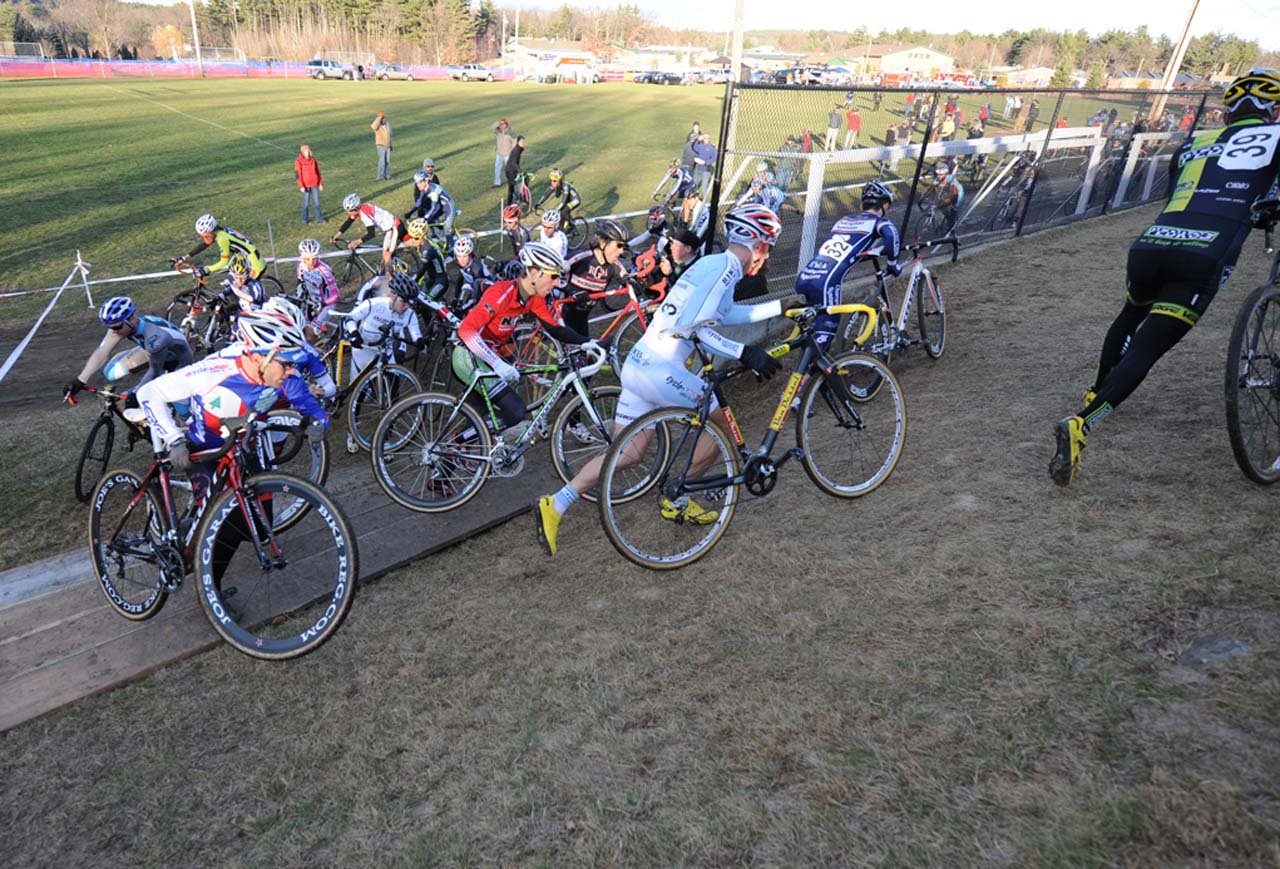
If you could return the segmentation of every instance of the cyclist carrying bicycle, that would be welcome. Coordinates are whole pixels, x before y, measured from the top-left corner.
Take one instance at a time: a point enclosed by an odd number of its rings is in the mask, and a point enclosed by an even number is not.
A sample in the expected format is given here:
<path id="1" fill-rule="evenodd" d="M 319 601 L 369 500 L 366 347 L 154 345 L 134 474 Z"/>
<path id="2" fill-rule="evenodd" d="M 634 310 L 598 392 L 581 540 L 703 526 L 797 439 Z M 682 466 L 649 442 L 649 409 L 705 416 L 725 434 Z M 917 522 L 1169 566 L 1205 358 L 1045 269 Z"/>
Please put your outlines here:
<path id="1" fill-rule="evenodd" d="M 1251 208 L 1267 199 L 1280 174 L 1280 126 L 1275 120 L 1280 101 L 1280 72 L 1255 68 L 1228 85 L 1223 98 L 1227 114 L 1226 128 L 1201 131 L 1186 139 L 1170 158 L 1169 200 L 1157 220 L 1134 241 L 1128 254 L 1125 303 L 1104 338 L 1096 377 L 1084 396 L 1084 409 L 1059 421 L 1054 428 L 1056 450 L 1048 469 L 1053 482 L 1067 487 L 1077 475 L 1087 436 L 1140 385 L 1154 364 L 1192 329 L 1231 274 L 1254 221 Z"/>
<path id="2" fill-rule="evenodd" d="M 548 300 L 566 273 L 566 262 L 559 253 L 539 242 L 529 242 L 520 249 L 519 261 L 524 271 L 517 278 L 498 281 L 486 290 L 479 301 L 463 319 L 457 333 L 462 344 L 453 350 L 453 371 L 464 384 L 471 385 L 479 373 L 492 371 L 498 374 L 497 384 L 491 379 L 481 380 L 477 388 L 485 391 L 498 413 L 503 429 L 518 424 L 527 415 L 527 407 L 515 387 L 520 377 L 519 370 L 509 360 L 514 350 L 512 337 L 520 320 L 526 316 L 534 316 L 548 334 L 565 344 L 594 345 L 586 335 L 564 324 Z"/>
<path id="3" fill-rule="evenodd" d="M 329 265 L 320 259 L 321 248 L 318 240 L 309 238 L 301 241 L 298 246 L 299 258 L 296 270 L 296 279 L 300 292 L 307 300 L 306 308 L 310 315 L 307 326 L 315 335 L 326 330 L 331 314 L 339 299 L 340 293 L 336 279 Z"/>
<path id="4" fill-rule="evenodd" d="M 831 306 L 841 304 L 844 275 L 865 255 L 873 253 L 886 259 L 886 269 L 893 275 L 899 275 L 902 269 L 898 262 L 901 249 L 901 239 L 897 226 L 885 216 L 894 201 L 892 190 L 881 181 L 873 180 L 864 185 L 861 195 L 862 213 L 842 217 L 833 225 L 830 236 L 818 249 L 814 256 L 798 274 L 795 289 L 811 305 Z M 838 328 L 838 316 L 823 313 L 814 322 L 814 343 L 825 352 Z"/>
<path id="5" fill-rule="evenodd" d="M 573 185 L 566 180 L 563 171 L 554 167 L 548 174 L 550 184 L 549 188 L 542 198 L 535 204 L 535 208 L 541 208 L 546 202 L 551 201 L 551 208 L 558 210 L 564 225 L 572 224 L 573 218 L 573 212 L 581 203 L 580 197 Z"/>
<path id="6" fill-rule="evenodd" d="M 348 249 L 354 250 L 362 244 L 369 242 L 379 232 L 383 233 L 382 250 L 382 258 L 385 272 L 389 269 L 391 257 L 396 249 L 405 239 L 407 232 L 404 224 L 400 219 L 384 209 L 372 203 L 363 203 L 357 194 L 351 193 L 344 198 L 342 206 L 348 217 L 329 241 L 336 243 L 341 240 L 342 234 L 357 221 L 361 222 L 367 230 L 362 238 L 353 240 L 347 244 Z"/>
<path id="7" fill-rule="evenodd" d="M 574 299 L 563 307 L 562 312 L 566 325 L 580 334 L 589 335 L 589 313 L 592 303 L 588 295 L 601 293 L 624 284 L 624 272 L 619 260 L 626 247 L 628 236 L 625 227 L 619 222 L 609 218 L 601 218 L 595 221 L 595 235 L 589 246 L 570 255 L 566 260 L 568 275 L 567 293 Z"/>
<path id="8" fill-rule="evenodd" d="M 148 370 L 140 383 L 145 383 L 162 374 L 192 364 L 193 352 L 185 337 L 179 329 L 158 316 L 138 314 L 136 306 L 131 297 L 119 296 L 107 299 L 99 309 L 99 319 L 108 330 L 89 358 L 79 374 L 64 386 L 63 398 L 74 397 L 112 357 L 120 341 L 127 340 L 137 346 L 135 352 L 146 354 Z"/>
<path id="9" fill-rule="evenodd" d="M 475 303 L 495 278 L 485 263 L 474 255 L 475 243 L 470 235 L 461 235 L 454 241 L 452 262 L 448 264 L 447 299 L 450 306 L 459 315 L 465 314 Z"/>
<path id="10" fill-rule="evenodd" d="M 531 239 L 531 232 L 520 222 L 524 213 L 518 204 L 511 204 L 504 208 L 502 214 L 502 229 L 513 248 L 513 258 L 517 257 L 524 244 L 528 243 Z"/>
<path id="11" fill-rule="evenodd" d="M 265 263 L 256 247 L 246 236 L 234 229 L 221 226 L 212 214 L 204 214 L 199 217 L 195 224 L 196 231 L 202 242 L 186 254 L 172 260 L 174 265 L 186 262 L 216 243 L 221 257 L 214 265 L 207 267 L 202 266 L 197 269 L 198 274 L 203 276 L 228 268 L 233 255 L 241 254 L 249 264 L 251 277 L 258 278 L 265 269 Z"/>
<path id="12" fill-rule="evenodd" d="M 743 345 L 716 332 L 717 325 L 740 325 L 780 316 L 790 299 L 754 305 L 736 305 L 733 300 L 734 288 L 743 276 L 760 272 L 780 234 L 782 225 L 775 213 L 757 204 L 730 210 L 724 221 L 728 250 L 703 257 L 680 278 L 656 310 L 645 333 L 629 353 L 621 371 L 622 392 L 617 403 L 613 428 L 618 431 L 649 411 L 662 407 L 697 407 L 709 385 L 699 374 L 685 367 L 694 350 L 693 340 L 671 333 L 701 324 L 696 333 L 703 346 L 715 355 L 741 361 L 761 377 L 770 378 L 780 367 L 762 345 Z M 586 464 L 573 480 L 555 493 L 540 497 L 534 509 L 537 538 L 547 554 L 555 556 L 560 518 L 586 492 L 596 485 L 603 459 L 599 457 Z M 718 514 L 687 498 L 678 503 L 664 499 L 659 508 L 664 520 L 710 525 Z M 694 451 L 693 472 L 706 468 L 715 448 L 703 438 Z M 725 424 L 724 415 L 713 399 L 713 415 Z"/>
<path id="13" fill-rule="evenodd" d="M 566 256 L 568 249 L 568 239 L 560 229 L 561 221 L 561 213 L 553 208 L 542 212 L 539 234 L 536 240 L 556 250 L 562 257 Z"/>

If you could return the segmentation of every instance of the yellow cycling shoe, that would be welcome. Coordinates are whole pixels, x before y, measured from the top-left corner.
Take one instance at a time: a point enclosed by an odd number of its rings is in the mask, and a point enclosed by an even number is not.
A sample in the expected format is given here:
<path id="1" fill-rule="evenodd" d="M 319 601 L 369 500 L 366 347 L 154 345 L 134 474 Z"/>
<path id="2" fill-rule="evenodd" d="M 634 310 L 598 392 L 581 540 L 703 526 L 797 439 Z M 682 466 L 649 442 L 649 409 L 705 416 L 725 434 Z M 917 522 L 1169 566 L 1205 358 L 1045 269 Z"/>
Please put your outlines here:
<path id="1" fill-rule="evenodd" d="M 1087 409 L 1096 397 L 1096 392 L 1092 389 L 1086 389 L 1083 394 L 1083 407 Z"/>
<path id="2" fill-rule="evenodd" d="M 554 508 L 554 495 L 545 495 L 539 499 L 534 509 L 535 522 L 537 539 L 546 553 L 550 556 L 554 556 L 557 551 L 557 535 L 561 517 Z"/>
<path id="3" fill-rule="evenodd" d="M 1084 420 L 1079 416 L 1070 416 L 1055 424 L 1056 452 L 1049 464 L 1049 473 L 1052 480 L 1059 486 L 1068 486 L 1079 471 L 1081 455 L 1085 445 L 1086 437 L 1083 431 Z"/>
<path id="4" fill-rule="evenodd" d="M 718 517 L 718 511 L 705 509 L 690 499 L 681 507 L 665 497 L 660 503 L 660 512 L 663 518 L 671 521 L 696 525 L 707 525 L 715 522 Z"/>

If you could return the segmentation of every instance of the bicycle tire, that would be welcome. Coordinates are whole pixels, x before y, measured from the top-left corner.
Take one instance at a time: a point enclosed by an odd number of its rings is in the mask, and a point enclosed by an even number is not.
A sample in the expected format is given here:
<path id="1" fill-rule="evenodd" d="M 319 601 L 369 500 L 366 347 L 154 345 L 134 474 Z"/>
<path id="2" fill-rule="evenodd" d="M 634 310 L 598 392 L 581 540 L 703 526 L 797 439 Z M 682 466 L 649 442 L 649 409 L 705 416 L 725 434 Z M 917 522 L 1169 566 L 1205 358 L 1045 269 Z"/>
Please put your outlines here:
<path id="1" fill-rule="evenodd" d="M 167 524 L 159 500 L 150 487 L 136 504 L 131 503 L 142 487 L 144 478 L 130 470 L 119 468 L 108 471 L 99 481 L 90 500 L 89 547 L 99 587 L 110 606 L 123 617 L 137 621 L 149 619 L 159 612 L 168 597 L 168 586 L 156 561 L 155 546 Z"/>
<path id="2" fill-rule="evenodd" d="M 258 278 L 264 289 L 267 298 L 284 294 L 284 289 L 281 283 L 275 277 L 264 274 Z"/>
<path id="3" fill-rule="evenodd" d="M 680 408 L 661 408 L 639 417 L 615 437 L 602 465 L 599 487 L 599 511 L 605 532 L 614 548 L 632 563 L 653 570 L 670 570 L 690 565 L 706 555 L 726 532 L 737 506 L 741 484 L 729 482 L 718 489 L 697 493 L 704 509 L 715 511 L 715 517 L 707 524 L 663 519 L 663 503 L 689 495 L 670 476 L 682 474 L 701 435 L 711 437 L 717 450 L 703 475 L 736 479 L 740 471 L 739 451 L 715 422 L 699 420 L 694 411 Z M 660 460 L 656 452 L 663 442 L 656 432 L 659 427 L 665 429 L 666 457 Z M 614 497 L 614 492 L 625 493 L 626 497 Z"/>
<path id="4" fill-rule="evenodd" d="M 347 406 L 347 424 L 350 435 L 361 451 L 370 451 L 374 431 L 383 415 L 395 402 L 408 395 L 422 391 L 422 386 L 416 375 L 409 369 L 397 364 L 382 366 L 380 375 L 377 366 L 371 366 L 358 377 L 352 386 Z"/>
<path id="5" fill-rule="evenodd" d="M 321 488 L 293 475 L 273 473 L 254 476 L 246 481 L 240 491 L 230 487 L 219 493 L 206 509 L 196 533 L 193 559 L 201 605 L 215 631 L 232 647 L 248 656 L 266 660 L 292 659 L 316 650 L 339 628 L 350 609 L 359 572 L 356 537 L 340 506 Z M 309 503 L 300 522 L 283 531 L 265 531 L 262 517 L 269 512 L 272 501 L 281 498 L 303 499 Z M 261 542 L 270 556 L 264 559 L 246 537 L 250 534 L 264 538 Z M 220 551 L 227 560 L 225 572 L 220 578 L 214 576 Z M 245 518 L 239 494 L 254 513 L 253 519 Z"/>
<path id="6" fill-rule="evenodd" d="M 900 459 L 907 431 L 906 403 L 900 385 L 889 368 L 877 358 L 861 353 L 849 353 L 836 356 L 828 373 L 811 379 L 802 395 L 796 419 L 797 443 L 805 455 L 804 467 L 812 482 L 827 494 L 841 498 L 859 498 L 878 488 L 890 475 Z M 869 375 L 858 376 L 857 369 L 873 369 L 879 384 L 873 398 L 857 399 L 848 389 L 848 382 L 868 381 Z M 835 433 L 841 444 L 828 450 L 826 435 Z M 834 417 L 834 427 L 827 427 Z"/>
<path id="7" fill-rule="evenodd" d="M 166 309 L 165 317 L 168 322 L 180 329 L 194 353 L 198 354 L 207 350 L 203 337 L 213 313 L 207 307 L 212 298 L 204 293 L 196 290 L 188 290 L 175 295 Z M 196 316 L 192 321 L 184 323 L 187 319 L 193 301 L 198 299 L 201 303 L 202 313 Z"/>
<path id="8" fill-rule="evenodd" d="M 438 336 L 426 377 L 423 381 L 423 390 L 429 392 L 451 393 L 454 382 L 454 377 L 452 365 L 452 355 L 453 345 L 446 331 L 442 330 Z"/>
<path id="9" fill-rule="evenodd" d="M 100 415 L 91 428 L 81 452 L 77 466 L 74 484 L 76 499 L 87 504 L 98 482 L 107 471 L 112 452 L 115 433 L 114 419 L 108 415 Z"/>
<path id="10" fill-rule="evenodd" d="M 533 324 L 527 322 L 518 325 L 512 335 L 512 341 L 514 346 L 513 363 L 519 368 L 557 364 L 563 357 L 563 349 L 559 342 Z M 517 388 L 529 411 L 537 409 L 545 400 L 556 379 L 555 373 L 532 373 L 522 374 Z"/>
<path id="11" fill-rule="evenodd" d="M 887 365 L 891 362 L 895 342 L 890 323 L 890 312 L 881 305 L 875 329 L 868 345 L 861 348 L 851 340 L 860 333 L 866 315 L 856 314 L 848 315 L 845 326 L 840 332 L 836 344 L 836 355 L 856 352 L 867 353 L 879 359 Z M 880 386 L 880 381 L 874 372 L 866 372 L 865 382 L 853 384 L 851 390 L 855 400 L 868 401 L 874 398 Z"/>
<path id="12" fill-rule="evenodd" d="M 406 509 L 424 513 L 444 512 L 458 508 L 473 498 L 481 489 L 490 472 L 491 439 L 488 429 L 475 409 L 451 395 L 443 393 L 419 393 L 399 401 L 386 413 L 374 434 L 371 462 L 375 479 L 388 497 Z"/>
<path id="13" fill-rule="evenodd" d="M 915 299 L 921 343 L 927 355 L 934 360 L 940 359 L 945 350 L 946 330 L 946 311 L 940 284 L 932 272 L 923 268 L 913 281 L 912 291 L 915 295 Z"/>
<path id="14" fill-rule="evenodd" d="M 589 223 L 586 218 L 579 216 L 575 216 L 564 230 L 568 244 L 572 248 L 581 247 L 585 242 L 588 237 L 589 229 Z"/>
<path id="15" fill-rule="evenodd" d="M 330 468 L 330 457 L 327 442 L 323 437 L 315 440 L 307 437 L 301 425 L 302 415 L 295 410 L 285 409 L 271 412 L 265 420 L 266 424 L 276 428 L 268 428 L 264 434 L 283 430 L 284 438 L 277 443 L 273 438 L 274 459 L 270 462 L 270 473 L 284 473 L 303 478 L 317 486 L 323 487 L 327 480 Z M 277 531 L 285 530 L 299 522 L 309 506 L 304 500 L 295 500 L 273 510 L 272 530 Z"/>
<path id="16" fill-rule="evenodd" d="M 941 209 L 933 208 L 920 215 L 916 222 L 916 239 L 931 240 L 943 234 L 946 227 L 946 217 Z"/>
<path id="17" fill-rule="evenodd" d="M 1269 283 L 1253 289 L 1239 310 L 1229 339 L 1224 389 L 1227 430 L 1234 459 L 1245 477 L 1262 485 L 1270 485 L 1280 481 L 1280 396 L 1276 389 L 1280 381 L 1280 288 Z"/>

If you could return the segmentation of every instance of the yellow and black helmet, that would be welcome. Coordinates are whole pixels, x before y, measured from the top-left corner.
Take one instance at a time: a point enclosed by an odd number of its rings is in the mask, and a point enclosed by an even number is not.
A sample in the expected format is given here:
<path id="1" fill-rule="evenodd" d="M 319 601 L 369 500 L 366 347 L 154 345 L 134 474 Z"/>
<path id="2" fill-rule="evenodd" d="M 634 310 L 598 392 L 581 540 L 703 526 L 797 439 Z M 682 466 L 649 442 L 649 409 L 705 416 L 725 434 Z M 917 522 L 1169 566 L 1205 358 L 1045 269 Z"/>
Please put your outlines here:
<path id="1" fill-rule="evenodd" d="M 1231 82 L 1225 91 L 1223 101 L 1226 108 L 1234 113 L 1246 100 L 1259 110 L 1266 112 L 1272 110 L 1280 101 L 1280 72 L 1270 69 L 1256 68 Z"/>

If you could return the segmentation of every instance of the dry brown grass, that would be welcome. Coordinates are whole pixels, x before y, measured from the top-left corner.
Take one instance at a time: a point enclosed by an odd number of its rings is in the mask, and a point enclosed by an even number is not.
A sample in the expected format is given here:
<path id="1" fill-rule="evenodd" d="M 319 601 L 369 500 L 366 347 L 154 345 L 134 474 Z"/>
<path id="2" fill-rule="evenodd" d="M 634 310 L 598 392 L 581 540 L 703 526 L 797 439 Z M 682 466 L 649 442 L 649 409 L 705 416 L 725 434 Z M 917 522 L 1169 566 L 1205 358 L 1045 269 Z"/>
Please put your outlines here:
<path id="1" fill-rule="evenodd" d="M 162 863 L 665 865 L 695 864 L 1264 866 L 1279 862 L 1280 668 L 1276 651 L 1275 492 L 1252 487 L 1234 468 L 1226 441 L 1220 395 L 1225 340 L 1236 305 L 1262 274 L 1256 245 L 1206 319 L 1092 438 L 1078 485 L 1060 492 L 1046 478 L 1051 423 L 1077 404 L 1108 321 L 1121 305 L 1123 252 L 1151 210 L 1041 235 L 973 257 L 945 271 L 953 328 L 944 361 L 904 360 L 898 367 L 912 414 L 905 456 L 890 482 L 859 504 L 825 499 L 791 466 L 773 495 L 745 505 L 717 551 L 693 569 L 658 575 L 626 565 L 605 542 L 589 509 L 571 512 L 554 562 L 539 555 L 527 519 L 496 529 L 364 589 L 340 634 L 318 654 L 285 666 L 263 665 L 222 649 L 5 735 L 0 761 L 6 852 L 15 864 Z M 1197 672 L 1173 660 L 1200 634 L 1231 633 L 1255 651 Z M 743 390 L 747 434 L 757 435 L 776 386 Z"/>

